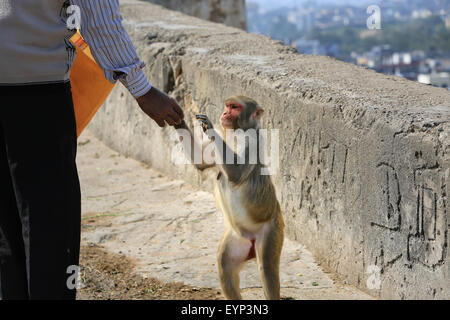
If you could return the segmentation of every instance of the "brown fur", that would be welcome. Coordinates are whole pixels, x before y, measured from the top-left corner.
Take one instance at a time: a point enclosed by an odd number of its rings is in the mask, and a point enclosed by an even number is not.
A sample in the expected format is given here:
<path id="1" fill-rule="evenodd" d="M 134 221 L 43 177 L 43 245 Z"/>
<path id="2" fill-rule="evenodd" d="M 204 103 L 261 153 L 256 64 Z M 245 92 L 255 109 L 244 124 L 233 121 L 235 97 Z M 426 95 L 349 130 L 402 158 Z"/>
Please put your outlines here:
<path id="1" fill-rule="evenodd" d="M 256 258 L 265 296 L 269 299 L 280 299 L 279 265 L 284 236 L 284 223 L 274 186 L 269 175 L 261 175 L 262 164 L 258 160 L 258 164 L 247 164 L 243 165 L 231 164 L 216 165 L 219 171 L 216 183 L 216 201 L 229 223 L 220 243 L 218 251 L 218 262 L 219 280 L 224 294 L 227 299 L 241 299 L 239 284 L 239 272 L 246 261 Z M 231 103 L 237 103 L 243 107 L 242 112 L 232 120 L 234 130 L 240 128 L 244 130 L 252 128 L 259 130 L 259 119 L 263 111 L 254 100 L 243 96 L 235 96 L 226 100 L 226 104 Z M 196 117 L 201 121 L 203 129 L 213 126 L 205 115 L 200 115 Z M 222 146 L 225 142 L 220 136 L 210 142 Z M 195 165 L 201 170 L 215 165 Z M 236 152 L 227 145 L 227 152 Z M 188 129 L 184 122 L 179 128 Z"/>

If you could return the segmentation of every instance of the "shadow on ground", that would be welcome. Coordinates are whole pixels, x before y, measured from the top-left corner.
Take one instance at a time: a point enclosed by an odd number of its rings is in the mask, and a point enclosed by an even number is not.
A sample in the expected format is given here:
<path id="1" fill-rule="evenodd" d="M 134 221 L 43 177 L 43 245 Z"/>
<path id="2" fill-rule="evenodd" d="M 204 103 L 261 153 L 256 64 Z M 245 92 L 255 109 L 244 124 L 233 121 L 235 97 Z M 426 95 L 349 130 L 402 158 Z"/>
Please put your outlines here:
<path id="1" fill-rule="evenodd" d="M 82 190 L 82 253 L 81 258 L 82 278 L 85 288 L 79 291 L 79 299 L 223 299 L 217 277 L 216 253 L 219 241 L 224 230 L 222 214 L 216 208 L 212 194 L 198 190 L 180 180 L 169 179 L 146 165 L 132 159 L 128 159 L 107 147 L 93 136 L 88 130 L 79 138 L 79 148 L 77 160 Z M 300 244 L 286 239 L 281 257 L 281 294 L 284 299 L 371 299 L 371 297 L 353 287 L 340 283 L 331 275 L 326 273 L 318 266 L 310 252 Z M 241 273 L 241 285 L 245 299 L 263 299 L 263 294 L 255 262 L 249 262 Z"/>

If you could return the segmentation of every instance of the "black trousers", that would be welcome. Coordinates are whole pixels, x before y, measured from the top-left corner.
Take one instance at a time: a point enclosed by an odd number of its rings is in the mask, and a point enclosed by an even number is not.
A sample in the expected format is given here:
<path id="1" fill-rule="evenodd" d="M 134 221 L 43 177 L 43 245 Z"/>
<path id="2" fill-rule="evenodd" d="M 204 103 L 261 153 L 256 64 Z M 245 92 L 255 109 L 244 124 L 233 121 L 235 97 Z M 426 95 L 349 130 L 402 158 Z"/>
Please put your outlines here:
<path id="1" fill-rule="evenodd" d="M 81 208 L 80 188 L 75 160 L 77 144 L 76 137 L 76 128 L 71 91 L 69 82 L 59 84 L 16 86 L 12 87 L 0 86 L 0 299 L 74 299 L 76 294 L 73 284 L 74 273 L 79 259 Z"/>

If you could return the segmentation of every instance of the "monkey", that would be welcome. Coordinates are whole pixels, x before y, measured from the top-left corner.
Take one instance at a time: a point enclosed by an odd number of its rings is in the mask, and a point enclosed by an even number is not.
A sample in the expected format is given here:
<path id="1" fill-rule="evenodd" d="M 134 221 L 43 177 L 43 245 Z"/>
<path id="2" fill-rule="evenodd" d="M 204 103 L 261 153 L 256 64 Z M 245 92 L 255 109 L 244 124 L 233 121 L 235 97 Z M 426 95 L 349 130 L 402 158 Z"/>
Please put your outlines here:
<path id="1" fill-rule="evenodd" d="M 208 163 L 195 164 L 198 170 L 203 170 L 213 167 L 218 168 L 218 175 L 215 184 L 214 193 L 216 204 L 224 216 L 226 228 L 219 245 L 217 257 L 219 280 L 225 299 L 238 300 L 242 299 L 240 287 L 240 271 L 246 262 L 255 259 L 257 264 L 265 297 L 270 300 L 280 300 L 280 290 L 279 267 L 284 237 L 284 223 L 279 203 L 270 176 L 260 174 L 263 166 L 259 158 L 252 164 L 249 160 L 249 144 L 245 144 L 245 161 L 228 164 L 225 157 L 231 153 L 233 160 L 239 158 L 237 154 L 217 132 L 209 119 L 206 115 L 195 115 L 203 131 L 209 137 L 207 143 L 201 146 L 202 150 L 213 143 L 217 159 L 222 160 Z M 235 96 L 226 99 L 224 110 L 221 116 L 221 125 L 224 130 L 242 130 L 246 133 L 248 129 L 260 130 L 260 119 L 264 111 L 255 100 L 242 96 Z M 193 144 L 198 143 L 184 121 L 174 128 L 189 130 L 191 141 L 182 142 Z M 187 155 L 194 162 L 193 152 Z M 257 144 L 261 143 L 258 138 Z"/>

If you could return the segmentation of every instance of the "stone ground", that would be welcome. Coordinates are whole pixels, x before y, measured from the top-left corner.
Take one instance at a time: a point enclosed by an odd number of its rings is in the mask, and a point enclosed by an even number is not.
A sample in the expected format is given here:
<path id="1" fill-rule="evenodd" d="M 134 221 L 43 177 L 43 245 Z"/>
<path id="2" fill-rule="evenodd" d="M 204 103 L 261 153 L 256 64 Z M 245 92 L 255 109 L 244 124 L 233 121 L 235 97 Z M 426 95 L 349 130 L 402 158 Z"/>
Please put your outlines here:
<path id="1" fill-rule="evenodd" d="M 216 252 L 223 229 L 223 219 L 215 204 L 211 193 L 197 190 L 181 180 L 173 180 L 148 167 L 147 165 L 126 157 L 107 147 L 86 130 L 79 139 L 79 146 L 77 159 L 82 191 L 82 247 L 81 258 L 83 289 L 79 291 L 78 299 L 223 299 L 217 277 Z M 356 288 L 338 282 L 334 276 L 326 273 L 316 264 L 312 255 L 304 246 L 286 239 L 281 258 L 281 294 L 284 299 L 373 299 Z M 263 295 L 255 263 L 250 261 L 241 272 L 241 285 L 245 299 L 262 299 Z"/>

